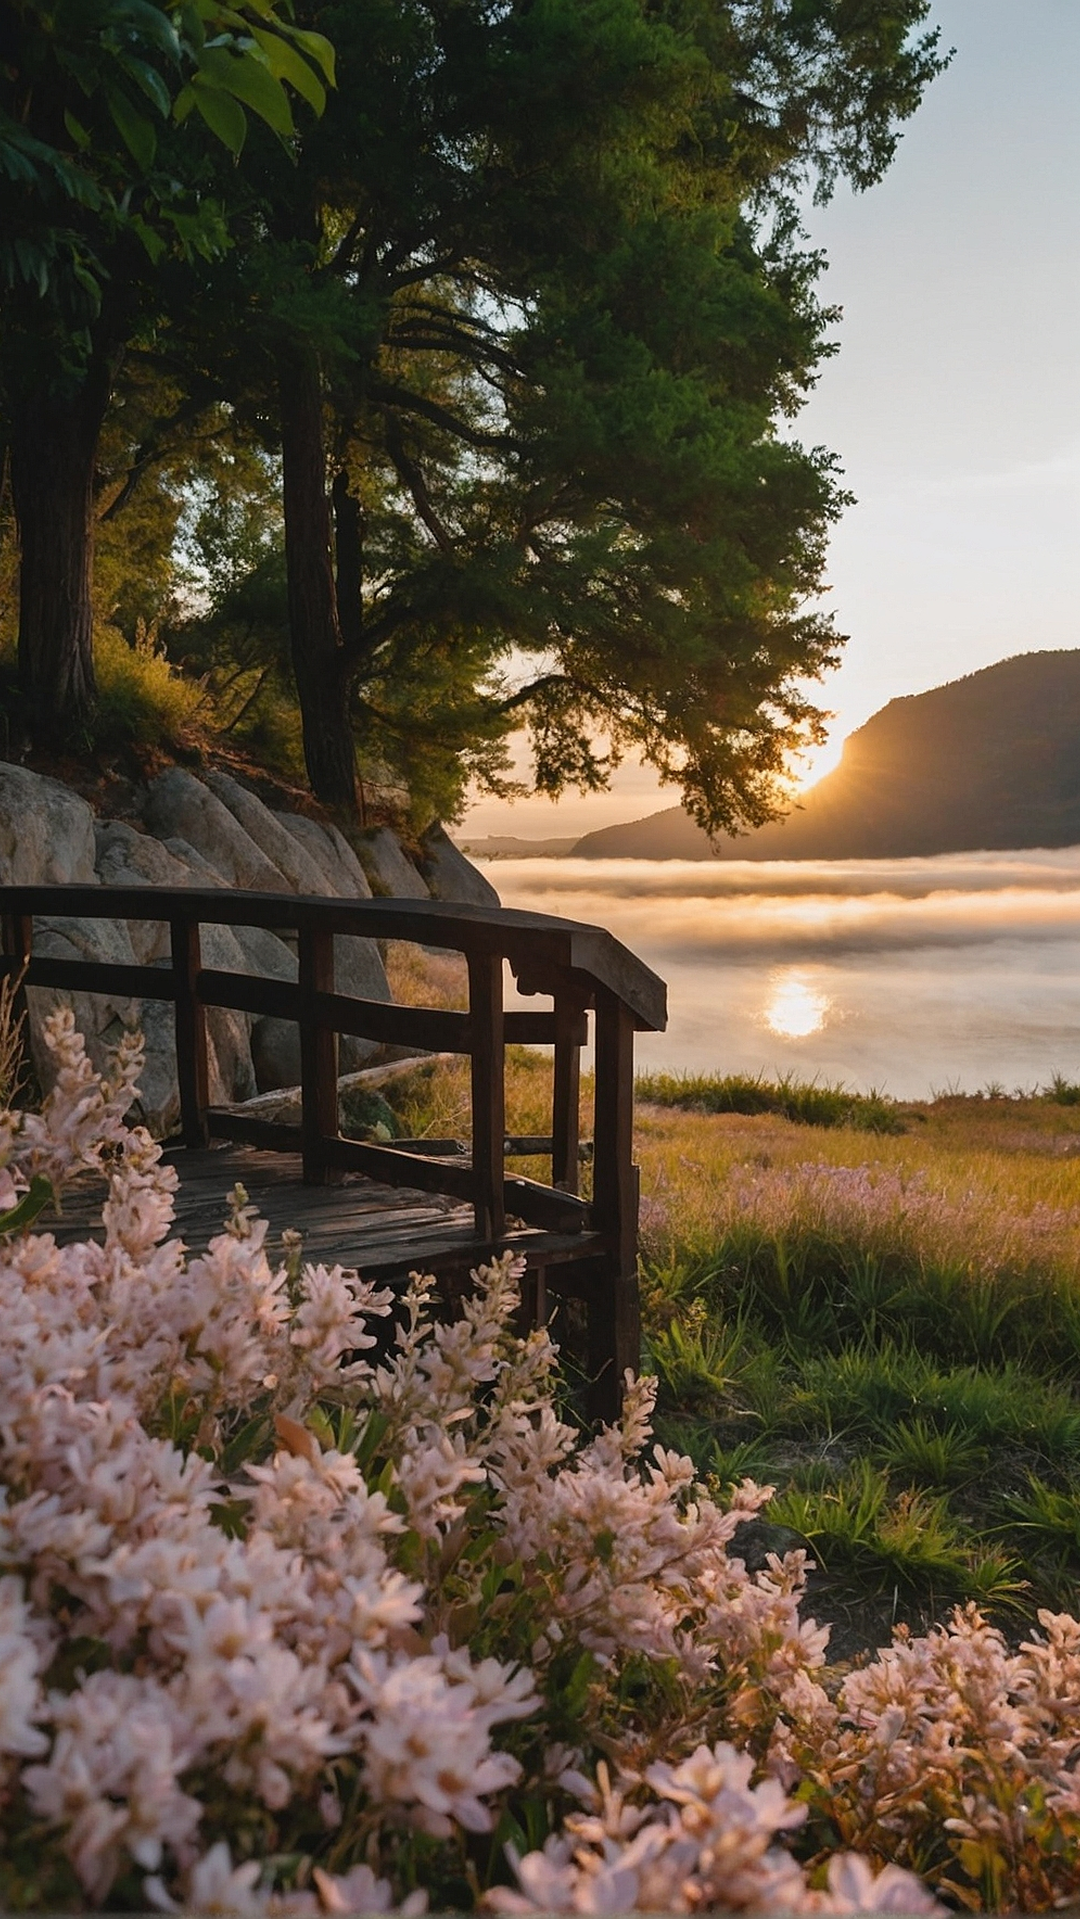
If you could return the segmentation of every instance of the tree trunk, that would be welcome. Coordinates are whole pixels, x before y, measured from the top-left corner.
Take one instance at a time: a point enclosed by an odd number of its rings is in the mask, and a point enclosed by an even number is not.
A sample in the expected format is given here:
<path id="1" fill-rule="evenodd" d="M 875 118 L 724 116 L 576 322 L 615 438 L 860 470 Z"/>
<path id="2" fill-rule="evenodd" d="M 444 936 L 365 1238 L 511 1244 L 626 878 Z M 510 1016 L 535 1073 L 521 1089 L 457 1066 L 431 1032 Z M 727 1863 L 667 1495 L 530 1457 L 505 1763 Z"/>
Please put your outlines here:
<path id="1" fill-rule="evenodd" d="M 335 590 L 323 430 L 322 394 L 317 361 L 311 353 L 283 351 L 279 365 L 285 529 L 291 654 L 302 717 L 305 759 L 312 790 L 319 800 L 355 815 L 357 809 L 355 755 L 348 709 L 348 685 Z"/>
<path id="2" fill-rule="evenodd" d="M 361 503 L 349 492 L 349 474 L 343 468 L 335 474 L 331 490 L 333 508 L 336 569 L 336 593 L 339 623 L 343 643 L 352 657 L 359 658 L 362 642 L 363 527 Z"/>
<path id="3" fill-rule="evenodd" d="M 90 717 L 95 699 L 92 603 L 93 487 L 97 447 L 108 396 L 108 381 L 93 373 L 78 388 L 65 395 L 36 389 L 14 408 L 11 423 L 11 484 L 20 546 L 18 663 L 33 744 L 52 748 L 70 742 L 73 733 Z"/>

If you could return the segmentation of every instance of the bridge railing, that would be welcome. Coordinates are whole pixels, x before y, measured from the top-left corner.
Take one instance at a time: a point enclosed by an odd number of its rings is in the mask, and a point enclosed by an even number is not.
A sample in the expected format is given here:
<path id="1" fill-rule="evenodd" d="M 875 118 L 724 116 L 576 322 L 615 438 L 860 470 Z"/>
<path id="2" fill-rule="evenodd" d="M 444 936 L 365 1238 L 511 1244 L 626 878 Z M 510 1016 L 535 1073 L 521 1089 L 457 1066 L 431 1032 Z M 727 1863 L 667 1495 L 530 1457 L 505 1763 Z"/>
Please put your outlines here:
<path id="1" fill-rule="evenodd" d="M 664 983 L 605 930 L 555 917 L 496 908 L 398 900 L 347 901 L 223 890 L 64 885 L 0 888 L 3 974 L 22 974 L 26 985 L 167 1001 L 174 1006 L 182 1137 L 188 1147 L 206 1146 L 213 1136 L 302 1153 L 304 1182 L 327 1185 L 347 1170 L 472 1202 L 478 1242 L 498 1242 L 509 1214 L 555 1234 L 587 1233 L 615 1281 L 636 1270 L 637 1182 L 632 1153 L 633 1032 L 661 1030 L 667 1017 Z M 432 1151 L 424 1140 L 385 1145 L 342 1138 L 339 1124 L 337 1040 L 341 1033 L 420 1050 L 459 1053 L 470 1058 L 472 1150 L 468 1158 Z M 210 1105 L 206 1008 L 223 1007 L 298 1023 L 301 1059 L 301 1122 L 296 1128 Z M 334 935 L 405 941 L 460 951 L 468 964 L 468 1010 L 456 1011 L 360 999 L 334 991 Z M 124 965 L 34 955 L 35 916 L 168 922 L 172 960 L 165 965 Z M 551 1138 L 519 1140 L 506 1137 L 504 1048 L 510 1042 L 553 1046 L 554 1062 Z M 205 968 L 199 929 L 209 925 L 253 926 L 296 933 L 297 982 Z M 595 1089 L 592 1196 L 587 1204 L 578 1195 L 580 1062 L 590 1011 L 593 1017 Z M 551 1153 L 551 1185 L 506 1174 L 506 1158 L 522 1151 Z M 551 995 L 551 1009 L 507 1009 L 504 1005 L 504 961 L 525 996 Z"/>

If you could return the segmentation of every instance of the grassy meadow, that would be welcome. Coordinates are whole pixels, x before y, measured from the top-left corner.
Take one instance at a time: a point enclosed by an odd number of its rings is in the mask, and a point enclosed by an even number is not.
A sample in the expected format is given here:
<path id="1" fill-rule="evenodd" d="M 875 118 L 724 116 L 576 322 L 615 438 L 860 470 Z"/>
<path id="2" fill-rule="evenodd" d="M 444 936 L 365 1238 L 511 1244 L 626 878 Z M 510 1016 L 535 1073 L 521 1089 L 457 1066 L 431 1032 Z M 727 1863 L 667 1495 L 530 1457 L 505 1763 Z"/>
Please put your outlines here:
<path id="1" fill-rule="evenodd" d="M 805 1543 L 818 1569 L 810 1581 L 813 1611 L 833 1624 L 832 1657 L 842 1659 L 887 1639 L 899 1620 L 920 1628 L 970 1598 L 1020 1638 L 1039 1607 L 1074 1608 L 1080 1580 L 1080 1111 L 1076 1089 L 1059 1080 L 1047 1091 L 1007 1097 L 1000 1088 L 910 1106 L 799 1084 L 651 1075 L 639 1081 L 636 1133 L 642 1185 L 642 1275 L 646 1368 L 660 1376 L 659 1439 L 692 1455 L 703 1477 L 727 1484 L 748 1475 L 777 1489 L 767 1515 L 740 1540 L 749 1561 Z M 468 1084 L 464 1066 L 431 1063 L 394 1085 L 391 1098 L 402 1131 L 468 1137 Z M 509 1129 L 547 1131 L 551 1068 L 543 1053 L 511 1048 L 508 1058 Z M 589 1084 L 583 1088 L 583 1138 L 591 1136 Z M 543 1162 L 520 1168 L 546 1178 Z"/>

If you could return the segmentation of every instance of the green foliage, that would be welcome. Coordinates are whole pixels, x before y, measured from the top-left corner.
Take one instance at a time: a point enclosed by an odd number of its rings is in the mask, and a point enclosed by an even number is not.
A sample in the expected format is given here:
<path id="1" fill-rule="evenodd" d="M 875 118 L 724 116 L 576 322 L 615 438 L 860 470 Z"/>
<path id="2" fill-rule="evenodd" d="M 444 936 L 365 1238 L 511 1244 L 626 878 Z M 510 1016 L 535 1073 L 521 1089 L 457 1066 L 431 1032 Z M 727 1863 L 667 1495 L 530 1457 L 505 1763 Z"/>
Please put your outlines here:
<path id="1" fill-rule="evenodd" d="M 228 7 L 215 0 L 101 0 L 91 7 L 78 0 L 14 0 L 4 27 L 4 78 L 0 93 L 0 205 L 7 214 L 0 241 L 0 283 L 83 305 L 88 316 L 97 315 L 111 274 L 107 251 L 126 227 L 156 265 L 174 247 L 190 255 L 216 252 L 222 239 L 218 209 L 183 196 L 169 173 L 170 155 L 156 174 L 160 136 L 195 107 L 208 128 L 236 156 L 244 144 L 250 111 L 285 139 L 295 133 L 286 85 L 300 92 L 320 110 L 334 63 L 328 42 L 293 25 L 287 0 L 240 0 Z"/>
<path id="2" fill-rule="evenodd" d="M 255 196 L 220 185 L 244 242 L 203 277 L 202 297 L 177 316 L 172 342 L 187 355 L 192 385 L 211 386 L 262 428 L 288 393 L 330 482 L 336 573 L 315 587 L 297 564 L 293 637 L 311 751 L 316 676 L 324 719 L 349 713 L 362 767 L 384 772 L 412 795 L 415 816 L 455 813 L 468 780 L 509 792 L 505 736 L 527 726 L 540 790 L 603 785 L 618 755 L 633 747 L 682 784 L 711 825 L 762 818 L 777 802 L 785 752 L 821 724 L 799 683 L 833 661 L 837 642 L 827 621 L 803 609 L 819 578 L 826 531 L 843 503 L 832 461 L 775 434 L 775 418 L 799 405 L 823 353 L 825 321 L 786 201 L 799 175 L 875 177 L 938 62 L 923 0 L 872 1 L 858 30 L 829 10 L 810 31 L 793 18 L 611 0 L 491 8 L 472 0 L 446 14 L 413 0 L 314 3 L 311 13 L 338 50 L 337 90 L 297 143 L 293 167 L 268 142 Z M 321 524 L 322 503 L 310 494 L 305 525 Z M 244 352 L 235 342 L 236 312 L 245 313 Z"/>
<path id="3" fill-rule="evenodd" d="M 1080 1104 L 1080 1083 L 1070 1082 L 1059 1072 L 1055 1072 L 1049 1085 L 1044 1091 L 1044 1097 L 1061 1106 L 1075 1106 Z"/>
<path id="4" fill-rule="evenodd" d="M 986 1466 L 987 1450 L 955 1423 L 942 1428 L 933 1425 L 925 1416 L 917 1416 L 911 1420 L 899 1422 L 881 1445 L 879 1456 L 884 1466 L 901 1476 L 935 1487 L 964 1483 Z"/>
<path id="5" fill-rule="evenodd" d="M 95 654 L 99 698 L 94 720 L 94 737 L 100 748 L 167 746 L 173 747 L 182 742 L 203 701 L 198 684 L 178 673 L 152 633 L 139 632 L 132 646 L 114 628 L 104 627 L 97 636 Z"/>
<path id="6" fill-rule="evenodd" d="M 905 1122 L 899 1104 L 873 1091 L 865 1095 L 850 1092 L 841 1082 L 833 1085 L 801 1081 L 789 1074 L 770 1082 L 762 1072 L 754 1076 L 660 1072 L 638 1077 L 634 1090 L 639 1101 L 704 1113 L 779 1114 L 792 1121 L 812 1126 L 845 1127 L 867 1132 L 896 1134 L 905 1131 Z"/>
<path id="7" fill-rule="evenodd" d="M 342 1130 L 348 1137 L 389 1141 L 401 1137 L 404 1132 L 398 1113 L 380 1093 L 363 1087 L 346 1090 L 341 1096 L 340 1109 Z"/>

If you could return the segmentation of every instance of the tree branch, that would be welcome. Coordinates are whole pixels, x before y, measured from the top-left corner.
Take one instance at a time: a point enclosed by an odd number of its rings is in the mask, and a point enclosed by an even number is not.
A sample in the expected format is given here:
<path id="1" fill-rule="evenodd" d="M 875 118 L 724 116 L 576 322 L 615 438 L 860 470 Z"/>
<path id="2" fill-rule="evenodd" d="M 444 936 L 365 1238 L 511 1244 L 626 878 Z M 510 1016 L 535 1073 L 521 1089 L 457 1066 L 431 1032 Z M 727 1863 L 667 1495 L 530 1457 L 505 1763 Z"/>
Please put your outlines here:
<path id="1" fill-rule="evenodd" d="M 158 422 L 136 449 L 135 458 L 117 494 L 100 516 L 102 524 L 111 521 L 127 504 L 145 472 L 170 450 L 164 442 L 172 431 L 198 416 L 211 402 L 205 395 L 187 399 L 166 419 Z"/>
<path id="2" fill-rule="evenodd" d="M 480 450 L 496 449 L 502 451 L 512 451 L 517 444 L 505 435 L 486 433 L 470 427 L 447 409 L 429 400 L 390 383 L 375 380 L 370 387 L 371 398 L 385 407 L 395 407 L 406 413 L 412 413 L 430 421 L 464 442 Z"/>
<path id="3" fill-rule="evenodd" d="M 419 464 L 409 454 L 405 446 L 399 422 L 389 413 L 386 417 L 386 434 L 387 448 L 396 471 L 412 497 L 418 514 L 442 553 L 449 556 L 454 550 L 453 539 L 436 514 Z"/>

